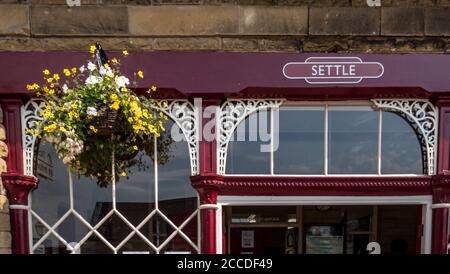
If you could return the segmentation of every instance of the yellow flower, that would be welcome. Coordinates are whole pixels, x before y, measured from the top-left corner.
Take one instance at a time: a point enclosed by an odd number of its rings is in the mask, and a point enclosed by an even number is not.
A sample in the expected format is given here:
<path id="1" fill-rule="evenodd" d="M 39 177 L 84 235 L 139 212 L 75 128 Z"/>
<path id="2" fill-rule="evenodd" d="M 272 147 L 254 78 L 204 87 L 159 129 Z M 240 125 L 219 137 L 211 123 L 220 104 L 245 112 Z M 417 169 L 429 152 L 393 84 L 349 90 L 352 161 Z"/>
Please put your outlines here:
<path id="1" fill-rule="evenodd" d="M 128 51 L 126 50 L 122 51 L 122 52 L 124 56 L 128 55 Z"/>
<path id="2" fill-rule="evenodd" d="M 120 176 L 121 175 L 123 177 L 125 177 L 127 174 L 125 172 L 121 172 Z"/>
<path id="3" fill-rule="evenodd" d="M 137 151 L 138 149 L 138 148 L 135 144 L 133 147 L 133 150 Z"/>
<path id="4" fill-rule="evenodd" d="M 53 78 L 49 77 L 51 78 L 47 78 L 47 82 L 50 83 L 53 81 Z"/>
<path id="5" fill-rule="evenodd" d="M 52 123 L 54 124 L 51 124 L 47 126 L 44 127 L 44 131 L 49 132 L 53 132 L 56 128 L 56 126 L 57 128 L 56 123 Z"/>
<path id="6" fill-rule="evenodd" d="M 97 133 L 98 132 L 98 128 L 97 130 L 93 125 L 90 125 L 89 128 L 92 132 Z"/>
<path id="7" fill-rule="evenodd" d="M 77 72 L 77 68 L 75 67 L 74 66 L 71 70 L 72 74 L 75 74 Z"/>
<path id="8" fill-rule="evenodd" d="M 122 92 L 126 92 L 127 90 L 127 88 L 123 87 L 120 89 Z"/>
<path id="9" fill-rule="evenodd" d="M 65 75 L 66 76 L 70 76 L 71 75 L 71 71 L 70 73 L 69 69 L 64 69 L 63 71 Z"/>
<path id="10" fill-rule="evenodd" d="M 96 49 L 96 46 L 95 45 L 91 45 L 90 48 L 90 52 L 91 54 L 95 53 Z"/>
<path id="11" fill-rule="evenodd" d="M 111 94 L 110 97 L 111 100 L 116 101 L 118 98 L 117 94 Z"/>
<path id="12" fill-rule="evenodd" d="M 116 101 L 114 103 L 110 105 L 110 108 L 116 110 L 120 109 L 119 108 L 119 103 L 120 102 Z"/>
<path id="13" fill-rule="evenodd" d="M 33 85 L 29 85 L 29 83 L 26 87 L 27 91 L 28 89 L 29 91 L 34 89 L 34 86 Z"/>
<path id="14" fill-rule="evenodd" d="M 116 59 L 115 57 L 111 60 L 113 64 L 117 64 L 118 62 L 117 57 Z"/>
<path id="15" fill-rule="evenodd" d="M 36 92 L 36 96 L 39 96 L 37 97 L 41 96 L 41 93 L 40 92 Z"/>
<path id="16" fill-rule="evenodd" d="M 43 72 L 44 75 L 49 75 L 50 73 L 51 72 L 47 69 L 43 70 Z"/>
<path id="17" fill-rule="evenodd" d="M 48 92 L 48 94 L 52 95 L 56 92 L 55 91 L 54 89 L 50 89 Z"/>
<path id="18" fill-rule="evenodd" d="M 59 129 L 61 132 L 65 132 L 65 128 L 62 126 L 61 125 Z"/>
<path id="19" fill-rule="evenodd" d="M 138 73 L 137 73 L 140 78 L 144 78 L 143 72 L 140 70 L 139 69 Z"/>
<path id="20" fill-rule="evenodd" d="M 156 91 L 157 87 L 156 89 L 156 86 L 152 86 L 151 89 L 152 91 Z"/>
<path id="21" fill-rule="evenodd" d="M 55 80 L 59 80 L 60 79 L 59 74 L 54 74 L 53 77 Z"/>
<path id="22" fill-rule="evenodd" d="M 28 134 L 33 134 L 33 130 L 31 129 L 27 129 L 26 132 Z"/>
<path id="23" fill-rule="evenodd" d="M 133 122 L 133 118 L 129 117 L 128 120 L 131 124 Z"/>

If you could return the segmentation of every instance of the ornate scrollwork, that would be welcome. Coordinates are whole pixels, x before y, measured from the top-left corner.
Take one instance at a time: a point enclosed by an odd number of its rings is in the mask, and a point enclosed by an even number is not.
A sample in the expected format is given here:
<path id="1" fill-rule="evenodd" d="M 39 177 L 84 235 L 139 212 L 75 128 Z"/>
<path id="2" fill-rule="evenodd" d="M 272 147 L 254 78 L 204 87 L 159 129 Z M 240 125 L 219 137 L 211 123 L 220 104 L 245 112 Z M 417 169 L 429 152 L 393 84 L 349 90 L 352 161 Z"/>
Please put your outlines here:
<path id="1" fill-rule="evenodd" d="M 27 133 L 27 129 L 35 129 L 37 121 L 42 121 L 45 119 L 40 116 L 45 104 L 45 101 L 40 99 L 32 99 L 23 106 L 22 111 L 22 128 L 23 136 L 22 141 L 23 149 L 24 169 L 25 175 L 33 175 L 34 155 L 35 150 L 36 136 L 28 132 Z"/>
<path id="2" fill-rule="evenodd" d="M 424 171 L 429 175 L 434 175 L 436 171 L 435 162 L 436 162 L 437 144 L 437 132 L 438 126 L 437 122 L 438 112 L 437 108 L 427 100 L 419 99 L 375 99 L 371 101 L 380 109 L 397 113 L 410 123 L 410 124 L 416 132 L 422 145 L 423 156 L 424 160 Z"/>
<path id="3" fill-rule="evenodd" d="M 162 101 L 158 100 L 154 100 L 152 104 L 148 106 L 164 113 L 174 121 L 182 131 L 185 138 L 188 144 L 191 164 L 191 174 L 194 175 L 198 174 L 198 135 L 198 113 L 194 106 L 187 100 L 166 100 Z M 23 137 L 23 142 L 25 174 L 28 175 L 33 175 L 33 160 L 36 140 L 36 136 L 27 132 L 27 129 L 34 129 L 36 126 L 36 122 L 44 120 L 39 114 L 43 109 L 44 101 L 39 99 L 32 99 L 24 105 L 22 113 Z"/>
<path id="4" fill-rule="evenodd" d="M 218 154 L 217 157 L 217 166 L 219 175 L 225 173 L 227 147 L 233 133 L 238 125 L 249 115 L 259 110 L 271 108 L 278 108 L 285 99 L 230 99 L 221 106 L 218 120 L 217 145 Z"/>
<path id="5" fill-rule="evenodd" d="M 167 100 L 159 101 L 155 100 L 149 107 L 155 109 L 164 113 L 174 121 L 182 131 L 185 138 L 188 144 L 191 164 L 191 175 L 197 175 L 199 171 L 198 157 L 199 151 L 199 132 L 198 123 L 199 119 L 198 112 L 192 103 L 186 100 Z"/>

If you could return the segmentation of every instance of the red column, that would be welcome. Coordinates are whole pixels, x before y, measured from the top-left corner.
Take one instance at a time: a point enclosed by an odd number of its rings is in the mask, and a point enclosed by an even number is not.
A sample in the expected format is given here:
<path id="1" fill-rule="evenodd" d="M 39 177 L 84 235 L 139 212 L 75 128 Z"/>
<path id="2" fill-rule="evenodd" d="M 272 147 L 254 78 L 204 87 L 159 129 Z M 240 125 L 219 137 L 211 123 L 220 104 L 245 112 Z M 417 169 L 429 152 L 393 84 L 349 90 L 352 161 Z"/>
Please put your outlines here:
<path id="1" fill-rule="evenodd" d="M 201 187 L 197 189 L 200 195 L 200 207 L 201 229 L 201 254 L 216 254 L 217 250 L 216 241 L 216 212 L 217 208 L 215 207 L 217 202 L 217 190 L 212 187 Z"/>
<path id="2" fill-rule="evenodd" d="M 450 204 L 450 192 L 447 185 L 445 188 L 438 187 L 433 189 L 433 205 L 434 207 L 432 213 L 432 254 L 447 254 L 449 240 L 448 238 L 449 228 L 448 226 L 449 210 L 447 206 Z M 446 185 L 450 183 L 450 179 L 447 179 Z"/>
<path id="3" fill-rule="evenodd" d="M 450 157 L 450 98 L 440 99 L 437 103 L 439 110 L 439 121 L 438 156 L 437 176 L 432 189 L 433 196 L 432 231 L 432 254 L 447 254 L 447 246 L 449 241 L 448 236 L 449 230 L 448 225 L 449 211 L 448 206 L 450 202 L 450 181 L 449 177 L 450 163 L 449 161 Z"/>
<path id="4" fill-rule="evenodd" d="M 6 133 L 6 142 L 8 146 L 8 156 L 6 160 L 7 166 L 7 171 L 13 173 L 23 174 L 23 162 L 22 139 L 21 112 L 21 108 L 23 104 L 22 100 L 18 99 L 2 99 L 1 102 L 2 108 L 4 115 L 3 114 L 4 119 L 3 123 L 5 127 Z"/>
<path id="5" fill-rule="evenodd" d="M 216 150 L 215 125 L 217 110 L 220 105 L 220 100 L 216 99 L 207 99 L 201 101 L 201 105 L 196 101 L 196 106 L 199 110 L 200 125 L 199 128 L 200 132 L 199 149 L 199 175 L 191 178 L 193 187 L 197 189 L 200 197 L 201 241 L 201 253 L 206 254 L 216 254 L 217 249 L 216 242 L 216 222 L 217 198 L 218 192 L 215 186 L 217 173 L 216 166 Z"/>
<path id="6" fill-rule="evenodd" d="M 28 209 L 28 195 L 32 189 L 36 187 L 37 183 L 37 179 L 32 176 L 27 176 L 23 175 L 23 159 L 22 140 L 21 111 L 22 101 L 19 99 L 1 99 L 4 120 L 3 123 L 6 130 L 6 141 L 9 153 L 6 160 L 7 166 L 7 172 L 1 174 L 3 183 L 7 191 L 10 207 L 11 232 L 12 236 L 12 252 L 18 254 L 24 254 L 29 253 Z"/>
<path id="7" fill-rule="evenodd" d="M 15 254 L 29 254 L 29 242 L 28 219 L 28 195 L 32 189 L 34 189 L 37 185 L 37 178 L 33 176 L 27 176 L 14 173 L 7 173 L 2 173 L 2 180 L 7 192 L 10 205 L 11 235 L 12 233 L 12 252 Z"/>

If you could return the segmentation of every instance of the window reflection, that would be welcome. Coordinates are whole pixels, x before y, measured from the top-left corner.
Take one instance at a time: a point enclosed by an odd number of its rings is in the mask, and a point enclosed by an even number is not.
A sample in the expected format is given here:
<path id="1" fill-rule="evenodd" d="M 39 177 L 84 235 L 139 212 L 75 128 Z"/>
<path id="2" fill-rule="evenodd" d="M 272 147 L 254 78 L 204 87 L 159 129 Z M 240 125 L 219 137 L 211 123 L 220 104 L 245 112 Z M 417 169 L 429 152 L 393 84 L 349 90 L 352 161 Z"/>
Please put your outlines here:
<path id="1" fill-rule="evenodd" d="M 270 174 L 270 156 L 269 152 L 270 138 L 270 118 L 269 120 L 270 115 L 268 111 L 261 111 L 249 115 L 245 120 L 239 124 L 233 135 L 231 140 L 228 145 L 226 172 L 234 174 Z"/>
<path id="2" fill-rule="evenodd" d="M 274 151 L 274 169 L 277 174 L 324 174 L 324 107 L 283 107 L 275 113 L 279 113 L 278 120 L 274 117 L 274 123 L 279 123 L 278 149 Z M 274 140 L 277 138 L 275 133 Z"/>
<path id="3" fill-rule="evenodd" d="M 424 172 L 422 165 L 422 154 L 421 147 L 417 135 L 412 127 L 400 116 L 394 113 L 388 112 L 383 112 L 382 117 L 382 127 L 383 125 L 381 148 L 382 146 L 381 168 L 382 174 L 423 174 Z"/>
<path id="4" fill-rule="evenodd" d="M 367 107 L 329 107 L 329 123 L 328 127 L 329 133 L 328 153 L 329 161 L 329 174 L 377 174 L 378 118 L 378 113 Z"/>

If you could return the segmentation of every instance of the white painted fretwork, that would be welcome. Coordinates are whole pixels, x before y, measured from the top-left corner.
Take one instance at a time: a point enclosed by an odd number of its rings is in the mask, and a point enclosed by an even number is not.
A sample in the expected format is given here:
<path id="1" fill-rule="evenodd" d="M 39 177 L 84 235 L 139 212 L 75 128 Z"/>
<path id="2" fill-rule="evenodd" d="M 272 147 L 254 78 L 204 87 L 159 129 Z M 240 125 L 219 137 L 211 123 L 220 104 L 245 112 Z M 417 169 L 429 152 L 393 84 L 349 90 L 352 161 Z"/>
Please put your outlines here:
<path id="1" fill-rule="evenodd" d="M 36 140 L 36 136 L 31 133 L 27 133 L 28 129 L 36 129 L 36 122 L 45 120 L 39 115 L 43 110 L 45 106 L 45 101 L 37 99 L 30 99 L 22 108 L 22 139 L 23 153 L 24 169 L 25 175 L 33 175 L 34 156 Z"/>
<path id="2" fill-rule="evenodd" d="M 199 132 L 198 124 L 199 118 L 197 109 L 189 101 L 185 100 L 181 100 L 159 101 L 155 100 L 149 107 L 163 112 L 175 122 L 182 131 L 185 138 L 188 144 L 191 164 L 191 175 L 197 175 L 199 170 L 198 162 L 199 146 Z"/>
<path id="3" fill-rule="evenodd" d="M 226 155 L 229 141 L 238 125 L 247 117 L 251 114 L 259 110 L 274 108 L 278 108 L 285 99 L 229 99 L 221 106 L 217 121 L 217 168 L 219 174 L 225 174 L 226 160 Z"/>
<path id="4" fill-rule="evenodd" d="M 437 136 L 438 126 L 438 111 L 436 107 L 427 100 L 421 99 L 374 99 L 372 101 L 377 108 L 387 111 L 395 112 L 397 113 L 409 122 L 416 132 L 422 145 L 424 154 L 424 168 L 428 175 L 434 175 L 436 171 Z"/>
<path id="5" fill-rule="evenodd" d="M 154 100 L 152 104 L 147 107 L 149 107 L 163 112 L 175 122 L 182 131 L 188 144 L 191 164 L 191 175 L 197 175 L 199 170 L 198 165 L 199 130 L 198 127 L 198 112 L 194 106 L 188 100 Z M 23 137 L 22 141 L 25 172 L 26 175 L 33 175 L 33 161 L 36 139 L 35 135 L 26 132 L 27 129 L 34 129 L 36 126 L 36 122 L 45 120 L 39 115 L 41 113 L 45 104 L 43 100 L 37 99 L 32 99 L 23 106 L 22 113 L 22 117 Z"/>

